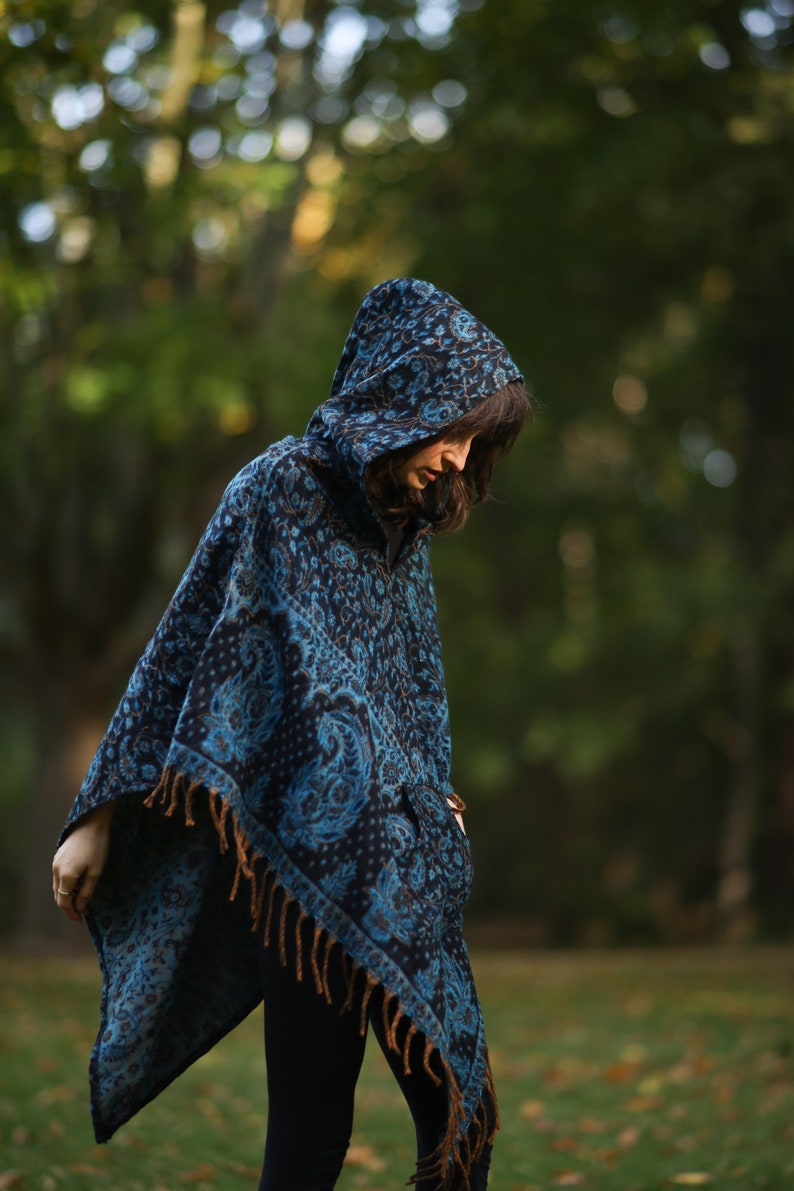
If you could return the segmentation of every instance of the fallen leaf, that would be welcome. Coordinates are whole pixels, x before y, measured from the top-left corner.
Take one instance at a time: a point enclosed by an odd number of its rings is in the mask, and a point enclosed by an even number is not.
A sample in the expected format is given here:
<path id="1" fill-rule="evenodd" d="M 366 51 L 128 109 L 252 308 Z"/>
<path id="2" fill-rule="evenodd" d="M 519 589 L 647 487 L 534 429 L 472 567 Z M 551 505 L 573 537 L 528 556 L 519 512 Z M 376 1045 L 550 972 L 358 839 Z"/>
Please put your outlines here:
<path id="1" fill-rule="evenodd" d="M 607 1083 L 618 1084 L 628 1082 L 636 1076 L 638 1069 L 638 1064 L 633 1062 L 620 1061 L 612 1064 L 602 1070 L 602 1077 Z"/>
<path id="2" fill-rule="evenodd" d="M 91 1176 L 96 1175 L 101 1175 L 105 1173 L 101 1168 L 85 1163 L 79 1163 L 71 1166 L 69 1169 L 71 1173 L 79 1175 L 87 1175 Z"/>
<path id="3" fill-rule="evenodd" d="M 712 1182 L 712 1174 L 705 1172 L 683 1172 L 672 1177 L 671 1181 L 676 1185 L 691 1186 L 701 1186 L 706 1185 Z"/>
<path id="4" fill-rule="evenodd" d="M 577 1186 L 584 1182 L 584 1175 L 577 1171 L 571 1170 L 562 1170 L 553 1175 L 551 1180 L 554 1185 L 561 1186 Z"/>
<path id="5" fill-rule="evenodd" d="M 635 1144 L 640 1135 L 640 1131 L 638 1127 L 634 1126 L 628 1126 L 622 1130 L 617 1136 L 616 1141 L 622 1147 L 628 1147 Z"/>
<path id="6" fill-rule="evenodd" d="M 633 1112 L 642 1112 L 654 1110 L 660 1107 L 662 1102 L 658 1097 L 648 1096 L 635 1096 L 628 1100 L 625 1105 L 626 1109 Z"/>
<path id="7" fill-rule="evenodd" d="M 201 1163 L 190 1171 L 182 1172 L 179 1176 L 180 1181 L 186 1183 L 196 1183 L 209 1181 L 213 1181 L 216 1175 L 216 1171 L 215 1167 L 208 1163 Z"/>
<path id="8" fill-rule="evenodd" d="M 196 1106 L 198 1110 L 204 1118 L 214 1125 L 220 1125 L 224 1122 L 222 1116 L 215 1104 L 213 1100 L 207 1097 L 202 1097 L 196 1100 Z"/>
<path id="9" fill-rule="evenodd" d="M 596 1118 L 587 1117 L 580 1119 L 577 1123 L 577 1127 L 580 1132 L 588 1134 L 597 1134 L 607 1131 L 608 1125 L 604 1122 Z"/>
<path id="10" fill-rule="evenodd" d="M 627 1002 L 624 1007 L 626 1012 L 632 1016 L 645 1016 L 651 1012 L 654 1007 L 654 1003 L 649 997 L 641 995 L 636 995 Z"/>
<path id="11" fill-rule="evenodd" d="M 550 1144 L 550 1148 L 556 1151 L 569 1152 L 577 1149 L 579 1144 L 576 1139 L 569 1136 L 564 1136 L 554 1139 Z"/>
<path id="12" fill-rule="evenodd" d="M 555 1132 L 557 1127 L 555 1122 L 548 1118 L 540 1118 L 533 1122 L 533 1127 L 535 1131 L 542 1134 Z"/>
<path id="13" fill-rule="evenodd" d="M 547 1069 L 542 1073 L 541 1078 L 544 1085 L 551 1087 L 563 1083 L 565 1079 L 564 1073 L 557 1067 L 552 1067 Z"/>
<path id="14" fill-rule="evenodd" d="M 369 1145 L 353 1145 L 348 1150 L 345 1159 L 345 1165 L 362 1168 L 372 1172 L 378 1172 L 385 1169 L 385 1163 Z"/>
<path id="15" fill-rule="evenodd" d="M 47 1088 L 44 1088 L 38 1092 L 35 1098 L 36 1103 L 42 1106 L 50 1106 L 54 1104 L 69 1101 L 74 1099 L 76 1094 L 75 1088 L 70 1085 L 62 1084 Z"/>
<path id="16" fill-rule="evenodd" d="M 0 1191 L 5 1191 L 12 1188 L 21 1187 L 23 1184 L 23 1176 L 19 1171 L 9 1170 L 4 1172 L 0 1172 Z"/>
<path id="17" fill-rule="evenodd" d="M 545 1107 L 544 1103 L 538 1100 L 528 1100 L 521 1104 L 519 1112 L 521 1119 L 526 1120 L 534 1120 L 543 1115 Z"/>

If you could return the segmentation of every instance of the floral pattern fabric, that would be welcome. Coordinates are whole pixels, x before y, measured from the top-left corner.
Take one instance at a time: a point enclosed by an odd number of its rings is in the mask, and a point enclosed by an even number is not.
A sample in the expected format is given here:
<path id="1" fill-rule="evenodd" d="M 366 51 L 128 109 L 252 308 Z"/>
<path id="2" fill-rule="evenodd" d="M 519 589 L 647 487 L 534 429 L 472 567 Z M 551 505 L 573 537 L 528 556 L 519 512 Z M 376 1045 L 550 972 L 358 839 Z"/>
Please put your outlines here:
<path id="1" fill-rule="evenodd" d="M 435 435 L 520 374 L 501 343 L 451 297 L 425 282 L 400 279 L 371 290 L 355 319 L 327 401 L 316 411 L 303 438 L 286 438 L 251 463 L 232 481 L 119 705 L 71 812 L 64 836 L 86 811 L 116 798 L 110 857 L 88 916 L 104 975 L 101 1025 L 91 1062 L 92 1110 L 97 1140 L 104 1140 L 255 1006 L 261 997 L 252 923 L 260 919 L 268 878 L 285 891 L 368 980 L 385 988 L 409 1029 L 425 1037 L 449 1086 L 456 1145 L 481 1104 L 489 1076 L 482 1019 L 460 926 L 471 878 L 470 848 L 449 804 L 449 727 L 429 555 L 430 527 L 417 527 L 390 566 L 386 536 L 361 487 L 366 466 L 381 454 Z M 169 789 L 189 791 L 180 815 L 148 809 L 166 774 Z M 240 873 L 250 881 L 250 900 L 240 890 Z"/>

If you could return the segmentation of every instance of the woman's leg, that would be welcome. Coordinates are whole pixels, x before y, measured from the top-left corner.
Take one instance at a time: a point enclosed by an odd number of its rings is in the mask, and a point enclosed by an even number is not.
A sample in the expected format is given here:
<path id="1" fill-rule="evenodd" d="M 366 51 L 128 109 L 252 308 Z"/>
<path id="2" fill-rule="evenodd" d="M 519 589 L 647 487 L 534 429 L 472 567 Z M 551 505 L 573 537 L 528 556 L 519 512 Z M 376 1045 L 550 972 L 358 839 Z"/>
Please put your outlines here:
<path id="1" fill-rule="evenodd" d="M 385 1037 L 381 1008 L 381 998 L 375 995 L 370 1006 L 370 1021 L 378 1042 L 407 1102 L 415 1127 L 417 1143 L 417 1159 L 420 1163 L 433 1155 L 446 1131 L 448 1115 L 446 1090 L 443 1085 L 437 1085 L 425 1071 L 423 1059 L 424 1042 L 419 1037 L 415 1037 L 410 1055 L 410 1074 L 405 1075 L 403 1057 L 390 1049 Z M 487 1144 L 469 1171 L 470 1191 L 486 1191 L 491 1153 L 491 1146 Z M 437 1175 L 420 1180 L 416 1185 L 418 1191 L 455 1191 L 459 1184 L 456 1179 L 440 1184 Z"/>
<path id="2" fill-rule="evenodd" d="M 302 981 L 296 981 L 295 944 L 298 910 L 293 904 L 287 911 L 287 964 L 281 965 L 277 938 L 262 950 L 260 962 L 265 1006 L 265 1043 L 268 1095 L 268 1120 L 264 1162 L 259 1191 L 331 1191 L 339 1177 L 352 1130 L 354 1092 L 364 1054 L 365 1039 L 360 1032 L 360 1013 L 355 1011 L 340 1014 L 339 1007 L 346 998 L 347 984 L 340 948 L 333 948 L 327 973 L 334 1006 L 318 993 L 311 971 L 305 971 Z M 314 926 L 306 919 L 302 935 L 304 967 L 312 945 Z M 273 921 L 278 923 L 281 907 L 279 896 L 274 909 Z"/>
<path id="3" fill-rule="evenodd" d="M 303 981 L 296 980 L 296 953 L 297 905 L 291 904 L 286 915 L 286 965 L 281 965 L 278 940 L 261 949 L 260 964 L 265 1007 L 265 1045 L 268 1093 L 268 1119 L 264 1165 L 258 1191 L 331 1191 L 339 1177 L 352 1132 L 354 1094 L 364 1055 L 365 1037 L 360 1034 L 360 1008 L 364 987 L 358 988 L 350 1010 L 340 1014 L 339 1007 L 347 998 L 347 975 L 341 949 L 333 948 L 328 966 L 327 979 L 333 1005 L 318 993 L 310 971 L 305 971 Z M 437 1086 L 424 1069 L 422 1041 L 417 1036 L 410 1075 L 404 1074 L 403 1059 L 387 1047 L 382 1020 L 382 996 L 376 991 L 369 1004 L 369 1018 L 376 1037 L 409 1106 L 416 1132 L 418 1161 L 429 1158 L 439 1145 L 447 1125 L 447 1098 L 444 1086 Z M 491 1147 L 487 1145 L 469 1173 L 471 1191 L 486 1190 Z M 302 927 L 302 948 L 305 970 L 314 935 L 314 924 L 307 918 Z M 440 1191 L 438 1179 L 432 1176 L 417 1183 L 418 1191 Z M 273 922 L 280 922 L 281 892 L 274 903 Z M 457 1183 L 447 1181 L 443 1191 L 456 1191 Z"/>

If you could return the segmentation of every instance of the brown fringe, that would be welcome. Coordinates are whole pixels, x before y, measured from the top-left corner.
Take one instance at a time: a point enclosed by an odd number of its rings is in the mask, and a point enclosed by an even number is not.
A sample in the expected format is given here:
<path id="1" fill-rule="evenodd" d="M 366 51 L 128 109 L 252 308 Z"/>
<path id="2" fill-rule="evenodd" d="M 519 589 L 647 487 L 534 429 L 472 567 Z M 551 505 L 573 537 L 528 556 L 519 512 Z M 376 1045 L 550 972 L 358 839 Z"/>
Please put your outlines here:
<path id="1" fill-rule="evenodd" d="M 406 1076 L 411 1075 L 410 1058 L 410 1047 L 414 1037 L 418 1032 L 418 1027 L 413 1023 L 411 1023 L 408 1030 L 404 1043 L 403 1058 L 403 1071 Z"/>
<path id="2" fill-rule="evenodd" d="M 346 999 L 340 1009 L 340 1015 L 345 1012 L 352 1010 L 353 1001 L 355 990 L 356 980 L 361 969 L 350 960 L 344 952 L 345 961 L 349 964 L 349 971 L 347 979 L 347 994 Z"/>
<path id="3" fill-rule="evenodd" d="M 443 1081 L 431 1068 L 429 1064 L 431 1054 L 433 1050 L 433 1046 L 430 1039 L 426 1037 L 423 1061 L 423 1066 L 425 1071 L 436 1086 L 441 1086 Z"/>
<path id="4" fill-rule="evenodd" d="M 274 875 L 268 865 L 263 875 L 258 896 L 256 900 L 255 913 L 253 914 L 252 931 L 257 932 L 260 928 L 268 882 Z M 274 879 L 273 884 L 276 884 Z"/>
<path id="5" fill-rule="evenodd" d="M 388 1040 L 389 1047 L 398 1054 L 402 1052 L 398 1044 L 397 1039 L 397 1030 L 402 1021 L 407 1019 L 405 1013 L 395 996 L 396 1012 L 392 1022 Z"/>
<path id="6" fill-rule="evenodd" d="M 252 924 L 255 920 L 258 912 L 260 892 L 266 878 L 266 870 L 260 875 L 255 874 L 254 878 L 250 883 L 250 888 L 249 911 Z"/>
<path id="7" fill-rule="evenodd" d="M 384 996 L 382 1006 L 382 1018 L 384 1034 L 390 1049 L 394 1049 L 392 1044 L 391 1033 L 392 1026 L 389 1020 L 389 1014 L 391 1007 L 391 1001 L 389 997 Z"/>
<path id="8" fill-rule="evenodd" d="M 274 875 L 268 900 L 267 914 L 263 940 L 263 946 L 269 946 L 270 940 L 270 934 L 274 907 L 275 897 L 279 887 Z"/>
<path id="9" fill-rule="evenodd" d="M 286 967 L 287 963 L 286 944 L 286 926 L 287 912 L 292 899 L 285 893 L 282 898 L 282 902 L 279 925 L 278 938 L 279 959 L 282 966 Z"/>
<path id="10" fill-rule="evenodd" d="M 329 965 L 332 951 L 336 941 L 329 933 L 325 932 L 325 955 L 321 975 L 323 992 L 327 1002 L 330 1006 L 333 1000 L 328 977 Z"/>
<path id="11" fill-rule="evenodd" d="M 296 978 L 298 982 L 302 982 L 303 974 L 303 950 L 302 931 L 303 923 L 310 917 L 301 908 L 295 930 L 296 964 Z"/>
<path id="12" fill-rule="evenodd" d="M 226 825 L 229 808 L 229 804 L 223 800 L 214 790 L 209 793 L 209 807 L 212 819 L 219 836 L 221 852 L 225 854 L 228 850 L 229 846 L 228 838 L 226 832 Z"/>
<path id="13" fill-rule="evenodd" d="M 311 967 L 316 989 L 318 993 L 322 994 L 322 985 L 320 972 L 317 955 L 319 947 L 321 931 L 317 925 L 315 928 L 311 953 Z"/>
<path id="14" fill-rule="evenodd" d="M 196 826 L 193 814 L 196 795 L 203 788 L 208 796 L 209 813 L 218 835 L 221 853 L 230 851 L 230 833 L 237 859 L 229 900 L 236 899 L 242 878 L 249 882 L 252 930 L 257 932 L 265 915 L 263 945 L 269 947 L 276 895 L 283 894 L 277 934 L 280 962 L 287 965 L 286 926 L 288 908 L 296 899 L 280 883 L 276 872 L 254 851 L 243 832 L 233 810 L 215 789 L 207 789 L 170 770 L 164 770 L 159 784 L 143 802 L 149 809 L 159 803 L 170 819 L 182 805 L 186 827 Z M 470 1191 L 469 1170 L 500 1126 L 497 1102 L 491 1069 L 488 1063 L 481 1099 L 467 1128 L 462 1095 L 451 1068 L 429 1038 L 425 1037 L 421 1066 L 437 1087 L 446 1083 L 449 1101 L 449 1114 L 446 1135 L 433 1155 L 419 1164 L 408 1185 L 437 1176 L 440 1189 L 451 1176 L 460 1191 Z M 347 995 L 339 1013 L 352 1011 L 360 973 L 364 982 L 360 1013 L 360 1034 L 366 1033 L 368 1006 L 377 987 L 383 992 L 382 1017 L 387 1046 L 402 1058 L 405 1075 L 411 1074 L 410 1050 L 420 1030 L 405 1014 L 397 996 L 385 989 L 342 950 Z M 317 993 L 332 1003 L 328 972 L 332 953 L 341 944 L 318 923 L 314 930 L 309 962 Z M 301 908 L 295 931 L 297 981 L 303 978 L 303 926 L 310 916 Z M 430 1067 L 433 1057 L 442 1065 L 443 1077 Z M 398 1027 L 407 1022 L 401 1044 L 398 1040 Z M 462 800 L 453 794 L 456 810 L 464 810 Z"/>
<path id="15" fill-rule="evenodd" d="M 369 1002 L 377 984 L 367 972 L 366 977 L 366 985 L 362 1001 L 360 1016 L 360 1033 L 363 1037 L 366 1033 L 367 1019 L 367 1011 Z"/>
<path id="16" fill-rule="evenodd" d="M 144 802 L 145 807 L 152 808 L 157 800 L 163 805 L 165 817 L 172 817 L 178 808 L 180 801 L 180 794 L 184 802 L 184 812 L 186 826 L 195 826 L 193 815 L 194 798 L 201 785 L 197 782 L 189 782 L 181 775 L 170 775 L 169 771 L 164 771 L 159 783 Z"/>

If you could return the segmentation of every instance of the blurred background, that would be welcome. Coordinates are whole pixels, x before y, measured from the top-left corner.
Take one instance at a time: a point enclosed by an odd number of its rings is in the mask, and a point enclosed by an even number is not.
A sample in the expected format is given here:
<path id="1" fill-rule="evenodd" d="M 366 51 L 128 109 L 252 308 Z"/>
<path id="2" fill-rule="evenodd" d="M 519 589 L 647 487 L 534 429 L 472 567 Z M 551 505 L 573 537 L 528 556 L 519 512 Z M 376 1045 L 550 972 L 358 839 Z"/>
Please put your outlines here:
<path id="1" fill-rule="evenodd" d="M 455 742 L 454 782 L 468 804 L 478 875 L 469 919 L 501 942 L 585 945 L 791 939 L 794 931 L 794 216 L 794 0 L 748 6 L 728 0 L 284 0 L 224 2 L 0 2 L 0 508 L 2 705 L 0 709 L 0 930 L 30 945 L 64 933 L 51 899 L 49 866 L 57 833 L 109 716 L 225 484 L 242 464 L 285 433 L 299 433 L 327 391 L 346 332 L 365 289 L 390 275 L 415 274 L 448 289 L 504 339 L 535 389 L 541 412 L 497 476 L 494 502 L 476 511 L 465 533 L 433 547 Z"/>

